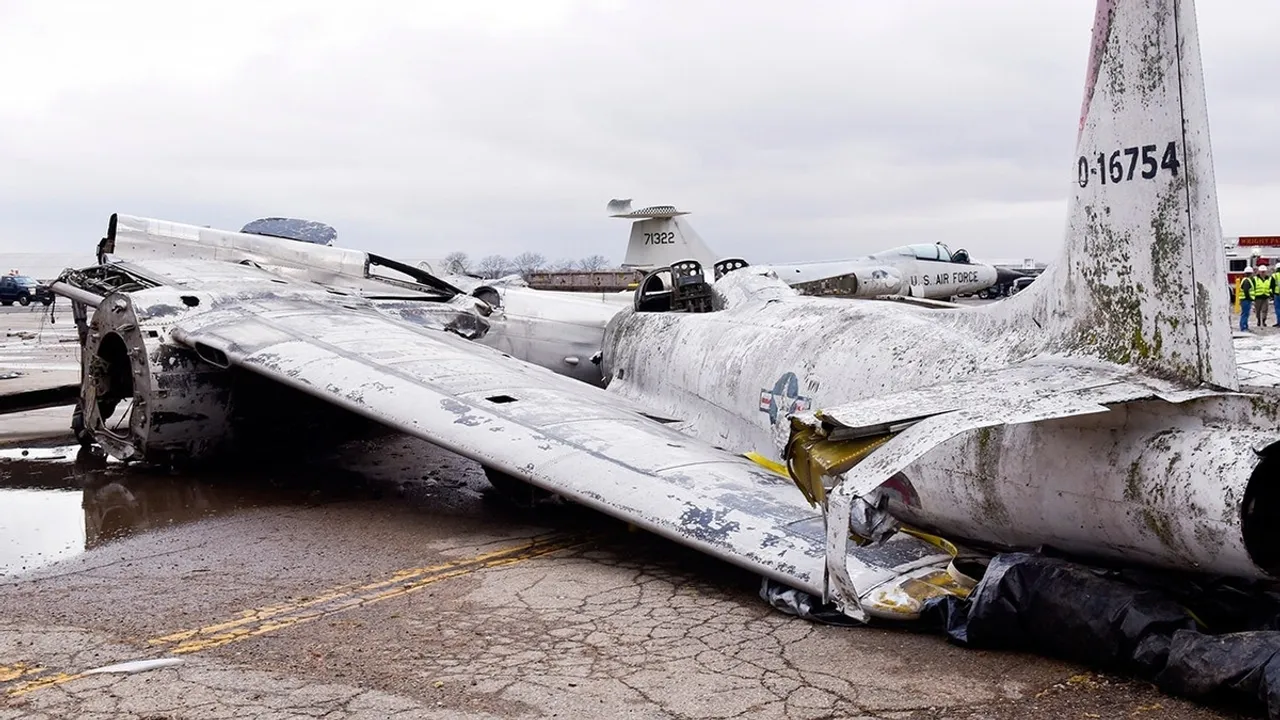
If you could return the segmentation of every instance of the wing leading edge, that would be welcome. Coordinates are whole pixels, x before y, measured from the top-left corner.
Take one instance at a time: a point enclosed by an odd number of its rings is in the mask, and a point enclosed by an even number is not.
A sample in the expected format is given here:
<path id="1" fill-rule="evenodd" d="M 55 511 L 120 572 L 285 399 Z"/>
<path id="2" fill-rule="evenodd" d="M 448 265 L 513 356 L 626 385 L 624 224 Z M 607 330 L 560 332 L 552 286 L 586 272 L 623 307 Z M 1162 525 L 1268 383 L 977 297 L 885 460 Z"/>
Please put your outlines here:
<path id="1" fill-rule="evenodd" d="M 821 515 L 809 507 L 790 481 L 747 460 L 702 443 L 655 422 L 610 393 L 566 379 L 452 335 L 405 326 L 366 309 L 267 299 L 190 315 L 173 327 L 172 338 L 203 353 L 216 350 L 232 365 L 258 373 L 683 544 L 812 594 L 823 595 L 825 580 L 825 531 Z M 918 609 L 891 591 L 894 582 L 938 572 L 951 558 L 938 547 L 903 533 L 882 544 L 850 550 L 848 565 L 854 584 L 875 597 L 862 604 L 872 615 L 912 618 Z"/>

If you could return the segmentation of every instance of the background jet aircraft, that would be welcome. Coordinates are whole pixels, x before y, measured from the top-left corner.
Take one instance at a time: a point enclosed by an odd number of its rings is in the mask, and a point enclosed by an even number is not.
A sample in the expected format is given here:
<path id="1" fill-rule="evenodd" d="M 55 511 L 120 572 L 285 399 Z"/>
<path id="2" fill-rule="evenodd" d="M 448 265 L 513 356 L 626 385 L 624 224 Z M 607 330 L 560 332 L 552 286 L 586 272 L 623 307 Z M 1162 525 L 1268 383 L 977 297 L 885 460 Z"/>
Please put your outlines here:
<path id="1" fill-rule="evenodd" d="M 608 390 L 572 381 L 465 338 L 481 308 L 464 296 L 421 292 L 422 277 L 390 309 L 367 288 L 373 256 L 330 248 L 267 238 L 247 240 L 197 233 L 180 244 L 144 235 L 102 250 L 130 257 L 64 276 L 54 289 L 72 299 L 84 346 L 82 403 L 87 431 L 117 458 L 160 462 L 234 449 L 236 419 L 254 415 L 256 395 L 238 391 L 245 375 L 430 441 L 481 463 L 490 474 L 535 485 L 811 594 L 831 599 L 850 617 L 912 618 L 927 597 L 967 590 L 947 572 L 952 545 L 927 540 L 923 531 L 989 547 L 1053 546 L 1074 555 L 1249 578 L 1280 578 L 1280 436 L 1265 368 L 1249 368 L 1252 384 L 1241 387 L 1225 298 L 1215 287 L 1224 270 L 1194 9 L 1190 0 L 1100 0 L 1074 154 L 1067 239 L 1061 257 L 1034 285 L 1009 301 L 965 309 L 807 298 L 759 270 L 736 268 L 708 287 L 694 263 L 674 269 L 668 313 L 626 308 L 609 322 L 603 352 Z M 272 266 L 252 259 L 278 255 Z"/>
<path id="2" fill-rule="evenodd" d="M 789 285 L 814 294 L 837 291 L 841 294 L 862 297 L 895 295 L 944 300 L 959 295 L 975 294 L 1001 281 L 1009 281 L 1008 272 L 971 260 L 965 250 L 952 251 L 942 243 L 898 247 L 857 259 L 801 263 L 776 263 L 765 265 Z M 612 200 L 607 207 L 613 217 L 633 220 L 624 266 L 647 269 L 668 266 L 678 261 L 692 259 L 708 269 L 724 258 L 711 250 L 685 218 L 689 213 L 670 206 L 654 206 L 632 211 L 629 200 Z"/>

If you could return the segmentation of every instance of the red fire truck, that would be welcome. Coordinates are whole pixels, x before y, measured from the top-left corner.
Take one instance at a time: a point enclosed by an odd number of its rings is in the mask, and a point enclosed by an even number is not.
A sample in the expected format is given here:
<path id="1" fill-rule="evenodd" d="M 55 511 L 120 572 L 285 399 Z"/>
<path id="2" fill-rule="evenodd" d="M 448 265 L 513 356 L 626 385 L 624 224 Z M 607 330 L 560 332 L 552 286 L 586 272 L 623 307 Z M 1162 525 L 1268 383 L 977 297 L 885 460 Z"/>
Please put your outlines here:
<path id="1" fill-rule="evenodd" d="M 1226 238 L 1227 280 L 1233 303 L 1239 282 L 1247 268 L 1266 265 L 1274 272 L 1280 262 L 1280 236 L 1243 236 L 1234 238 Z"/>

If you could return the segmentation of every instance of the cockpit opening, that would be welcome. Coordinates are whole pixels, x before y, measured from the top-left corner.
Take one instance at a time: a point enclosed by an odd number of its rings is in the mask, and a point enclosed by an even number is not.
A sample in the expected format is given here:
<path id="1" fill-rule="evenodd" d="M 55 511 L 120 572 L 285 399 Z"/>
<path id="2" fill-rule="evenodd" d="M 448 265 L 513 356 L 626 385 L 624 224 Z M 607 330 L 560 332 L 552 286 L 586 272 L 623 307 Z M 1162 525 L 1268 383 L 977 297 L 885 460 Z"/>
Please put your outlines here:
<path id="1" fill-rule="evenodd" d="M 674 263 L 669 267 L 655 269 L 645 276 L 636 288 L 633 305 L 637 312 L 710 312 L 712 308 L 711 288 L 700 263 L 692 259 Z"/>
<path id="2" fill-rule="evenodd" d="M 952 252 L 942 243 L 934 243 L 932 244 L 919 244 L 907 246 L 907 248 L 918 260 L 948 262 L 952 262 Z"/>

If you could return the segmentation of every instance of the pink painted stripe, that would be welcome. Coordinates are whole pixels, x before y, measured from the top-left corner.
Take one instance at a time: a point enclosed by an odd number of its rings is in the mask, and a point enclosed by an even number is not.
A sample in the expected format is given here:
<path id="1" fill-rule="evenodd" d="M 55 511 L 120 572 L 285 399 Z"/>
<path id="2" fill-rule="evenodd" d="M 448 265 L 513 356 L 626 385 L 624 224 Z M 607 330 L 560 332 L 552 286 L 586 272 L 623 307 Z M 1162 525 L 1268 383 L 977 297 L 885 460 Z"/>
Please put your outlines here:
<path id="1" fill-rule="evenodd" d="M 1091 52 L 1086 79 L 1085 93 L 1081 110 L 1078 132 L 1078 138 L 1083 129 L 1088 115 L 1109 36 L 1111 29 L 1116 0 L 1098 0 L 1096 8 L 1091 47 Z"/>

